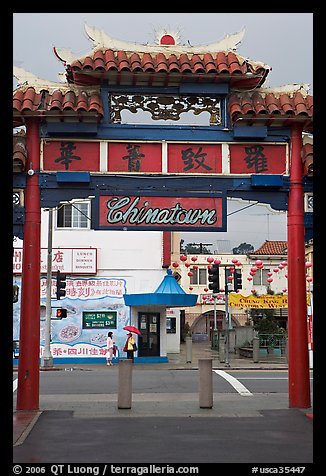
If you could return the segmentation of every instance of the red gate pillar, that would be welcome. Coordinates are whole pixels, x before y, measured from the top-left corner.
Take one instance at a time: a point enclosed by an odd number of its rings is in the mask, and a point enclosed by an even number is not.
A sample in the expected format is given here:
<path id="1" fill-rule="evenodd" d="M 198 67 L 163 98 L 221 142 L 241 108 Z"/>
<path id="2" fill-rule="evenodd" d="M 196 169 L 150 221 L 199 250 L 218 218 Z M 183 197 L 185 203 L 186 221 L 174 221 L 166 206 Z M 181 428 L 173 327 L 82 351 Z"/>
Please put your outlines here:
<path id="1" fill-rule="evenodd" d="M 40 149 L 39 128 L 38 119 L 29 119 L 26 124 L 27 168 L 35 171 L 34 175 L 27 175 L 25 193 L 25 216 L 23 250 L 22 287 L 21 303 L 19 360 L 18 367 L 17 410 L 37 410 L 39 406 L 39 365 L 40 343 L 40 242 L 41 220 L 39 177 L 37 172 L 40 168 Z"/>
<path id="2" fill-rule="evenodd" d="M 288 374 L 289 396 L 289 407 L 302 408 L 307 408 L 311 406 L 310 401 L 309 356 L 308 351 L 307 318 L 306 285 L 305 273 L 304 218 L 303 167 L 301 158 L 302 142 L 302 127 L 297 124 L 292 127 L 291 134 L 290 183 L 288 210 Z"/>

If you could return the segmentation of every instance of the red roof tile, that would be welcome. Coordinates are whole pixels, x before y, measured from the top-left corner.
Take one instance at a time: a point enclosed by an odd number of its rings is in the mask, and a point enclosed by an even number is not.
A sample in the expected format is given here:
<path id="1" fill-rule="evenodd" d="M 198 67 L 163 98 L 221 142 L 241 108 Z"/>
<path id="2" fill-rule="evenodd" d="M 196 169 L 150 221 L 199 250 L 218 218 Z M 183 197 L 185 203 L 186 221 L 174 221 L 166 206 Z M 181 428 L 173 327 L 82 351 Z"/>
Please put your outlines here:
<path id="1" fill-rule="evenodd" d="M 251 255 L 286 255 L 287 253 L 287 241 L 274 241 L 266 240 L 259 248 L 254 251 L 249 254 Z"/>
<path id="2" fill-rule="evenodd" d="M 243 58 L 232 51 L 201 54 L 194 54 L 186 53 L 176 54 L 167 52 L 151 53 L 139 53 L 124 51 L 116 51 L 109 49 L 94 50 L 92 54 L 68 63 L 64 61 L 67 72 L 67 78 L 70 83 L 82 85 L 93 83 L 98 84 L 101 78 L 106 77 L 111 84 L 127 84 L 134 83 L 138 80 L 142 83 L 151 82 L 151 77 L 145 74 L 152 73 L 160 73 L 164 75 L 161 80 L 164 85 L 170 82 L 174 84 L 190 80 L 195 82 L 204 80 L 209 82 L 224 81 L 230 81 L 230 85 L 240 88 L 256 87 L 261 85 L 269 72 L 269 67 Z M 130 74 L 125 77 L 120 77 L 113 73 L 118 73 L 123 71 Z M 173 74 L 170 79 L 169 74 Z M 57 56 L 56 48 L 54 50 Z"/>
<path id="3" fill-rule="evenodd" d="M 236 93 L 231 92 L 228 105 L 231 121 L 234 123 L 240 120 L 243 124 L 244 120 L 250 123 L 258 122 L 262 122 L 268 125 L 279 123 L 281 119 L 283 127 L 291 125 L 294 121 L 303 123 L 304 130 L 308 132 L 312 132 L 313 106 L 313 98 L 310 94 L 305 96 L 299 91 L 292 94 L 288 93 L 279 94 L 275 92 L 257 91 L 254 92 Z"/>
<path id="4" fill-rule="evenodd" d="M 14 127 L 24 123 L 24 118 L 32 116 L 52 116 L 56 113 L 62 116 L 68 112 L 70 117 L 72 112 L 76 113 L 76 117 L 81 118 L 85 115 L 89 116 L 92 115 L 99 121 L 103 116 L 103 108 L 102 101 L 98 92 L 91 91 L 89 92 L 84 89 L 79 91 L 70 89 L 56 90 L 52 92 L 44 90 L 38 93 L 32 86 L 25 89 L 19 89 L 14 91 L 13 100 L 13 105 Z"/>
<path id="5" fill-rule="evenodd" d="M 313 174 L 313 144 L 307 143 L 303 145 L 302 154 L 302 158 L 304 169 L 304 175 L 307 176 L 312 176 Z"/>
<path id="6" fill-rule="evenodd" d="M 14 135 L 13 138 L 13 170 L 16 172 L 22 172 L 25 170 L 27 158 L 26 138 L 24 132 L 20 132 L 20 133 Z"/>

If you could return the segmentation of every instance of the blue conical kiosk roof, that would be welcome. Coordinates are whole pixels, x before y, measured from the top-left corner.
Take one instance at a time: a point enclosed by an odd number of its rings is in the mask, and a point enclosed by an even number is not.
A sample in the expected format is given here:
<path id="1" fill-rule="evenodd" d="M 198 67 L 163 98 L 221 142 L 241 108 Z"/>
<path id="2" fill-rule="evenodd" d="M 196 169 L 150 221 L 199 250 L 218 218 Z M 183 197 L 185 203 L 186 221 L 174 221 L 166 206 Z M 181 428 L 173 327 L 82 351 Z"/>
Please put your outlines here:
<path id="1" fill-rule="evenodd" d="M 123 295 L 126 306 L 141 306 L 148 305 L 174 307 L 181 307 L 196 306 L 198 295 L 191 295 L 186 293 L 177 282 L 175 278 L 172 274 L 172 270 L 168 269 L 166 275 L 159 286 L 153 293 L 135 294 L 127 294 Z"/>

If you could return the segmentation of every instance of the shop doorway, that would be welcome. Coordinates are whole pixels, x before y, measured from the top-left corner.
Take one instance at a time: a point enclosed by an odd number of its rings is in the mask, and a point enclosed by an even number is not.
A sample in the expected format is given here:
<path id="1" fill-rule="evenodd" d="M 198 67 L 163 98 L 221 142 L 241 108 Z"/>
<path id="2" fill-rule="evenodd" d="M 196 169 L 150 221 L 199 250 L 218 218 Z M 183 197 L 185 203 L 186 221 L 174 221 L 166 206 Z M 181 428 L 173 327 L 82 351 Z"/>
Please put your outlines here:
<path id="1" fill-rule="evenodd" d="M 160 356 L 160 313 L 144 312 L 138 312 L 138 329 L 140 330 L 141 334 L 138 339 L 138 357 L 156 356 Z"/>

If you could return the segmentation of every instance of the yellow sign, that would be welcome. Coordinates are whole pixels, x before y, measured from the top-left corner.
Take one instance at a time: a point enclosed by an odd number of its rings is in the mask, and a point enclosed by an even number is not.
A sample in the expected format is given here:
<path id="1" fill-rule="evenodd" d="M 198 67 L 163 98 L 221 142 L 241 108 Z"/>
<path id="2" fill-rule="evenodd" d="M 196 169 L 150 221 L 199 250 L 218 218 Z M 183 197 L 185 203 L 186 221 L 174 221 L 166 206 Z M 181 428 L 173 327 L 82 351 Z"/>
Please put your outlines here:
<path id="1" fill-rule="evenodd" d="M 233 293 L 228 294 L 228 304 L 230 307 L 241 308 L 255 308 L 259 309 L 284 308 L 288 308 L 288 295 L 266 295 L 256 296 L 252 295 L 246 296 L 242 296 L 241 294 Z M 309 305 L 310 300 L 309 293 L 307 295 L 307 304 Z"/>

